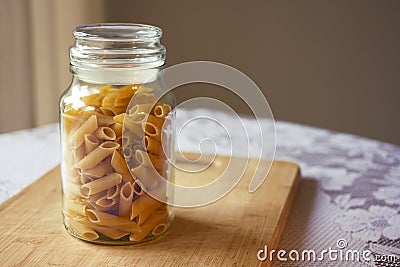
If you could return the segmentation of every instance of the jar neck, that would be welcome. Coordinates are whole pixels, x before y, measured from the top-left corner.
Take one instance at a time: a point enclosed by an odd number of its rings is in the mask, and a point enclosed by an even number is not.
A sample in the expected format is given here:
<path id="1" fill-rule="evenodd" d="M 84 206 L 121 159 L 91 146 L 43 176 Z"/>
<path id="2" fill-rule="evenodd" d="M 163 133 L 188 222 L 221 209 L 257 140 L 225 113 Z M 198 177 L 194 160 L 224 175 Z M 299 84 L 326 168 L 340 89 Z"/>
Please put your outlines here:
<path id="1" fill-rule="evenodd" d="M 142 84 L 152 82 L 157 78 L 157 75 L 161 69 L 161 67 L 157 68 L 138 69 L 116 68 L 74 68 L 71 64 L 70 69 L 75 78 L 84 82 L 94 84 L 112 84 L 116 85 L 129 84 Z"/>
<path id="2" fill-rule="evenodd" d="M 144 83 L 156 75 L 164 64 L 166 51 L 164 46 L 160 42 L 162 32 L 160 28 L 148 25 L 136 24 L 94 24 L 76 28 L 73 33 L 75 37 L 75 43 L 70 49 L 70 70 L 78 79 L 89 83 L 108 84 Z"/>

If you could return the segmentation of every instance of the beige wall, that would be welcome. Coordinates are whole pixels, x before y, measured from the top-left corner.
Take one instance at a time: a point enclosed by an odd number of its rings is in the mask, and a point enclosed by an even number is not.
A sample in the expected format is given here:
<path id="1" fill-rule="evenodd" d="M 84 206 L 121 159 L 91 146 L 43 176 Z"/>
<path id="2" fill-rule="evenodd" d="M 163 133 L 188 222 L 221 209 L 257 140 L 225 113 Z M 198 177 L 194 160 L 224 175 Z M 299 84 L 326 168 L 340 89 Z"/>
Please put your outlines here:
<path id="1" fill-rule="evenodd" d="M 319 0 L 299 1 L 210 1 L 155 1 L 114 0 L 106 2 L 107 22 L 138 22 L 158 25 L 164 29 L 163 43 L 168 47 L 168 65 L 191 60 L 211 60 L 229 64 L 248 74 L 261 88 L 268 99 L 277 119 L 292 121 L 358 134 L 400 144 L 400 89 L 400 30 L 400 1 L 373 1 L 369 0 L 351 1 L 323 1 Z"/>

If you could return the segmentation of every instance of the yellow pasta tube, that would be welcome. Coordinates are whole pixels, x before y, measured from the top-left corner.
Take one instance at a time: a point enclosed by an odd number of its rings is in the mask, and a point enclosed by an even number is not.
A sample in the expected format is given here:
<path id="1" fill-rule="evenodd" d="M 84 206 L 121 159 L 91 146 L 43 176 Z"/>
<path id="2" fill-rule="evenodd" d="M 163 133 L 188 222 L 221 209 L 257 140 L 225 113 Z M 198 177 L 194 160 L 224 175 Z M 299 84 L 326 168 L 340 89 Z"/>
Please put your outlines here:
<path id="1" fill-rule="evenodd" d="M 165 222 L 166 218 L 165 215 L 159 215 L 153 214 L 141 227 L 141 232 L 139 233 L 132 233 L 129 238 L 131 242 L 132 241 L 139 241 L 145 238 L 160 222 Z"/>
<path id="2" fill-rule="evenodd" d="M 136 150 L 135 155 L 136 158 L 139 164 L 147 167 L 151 167 L 161 171 L 166 169 L 167 165 L 166 159 L 146 152 L 141 150 Z"/>
<path id="3" fill-rule="evenodd" d="M 113 206 L 118 203 L 116 200 L 117 199 L 112 199 L 108 198 L 105 196 L 102 197 L 97 200 L 96 200 L 95 204 L 103 208 L 109 208 Z"/>
<path id="4" fill-rule="evenodd" d="M 102 105 L 102 101 L 105 96 L 105 95 L 101 93 L 96 93 L 98 94 L 92 94 L 85 96 L 81 97 L 81 100 L 88 106 L 99 107 Z"/>
<path id="5" fill-rule="evenodd" d="M 94 180 L 89 176 L 84 174 L 81 174 L 80 177 L 81 184 L 85 184 L 90 182 Z"/>
<path id="6" fill-rule="evenodd" d="M 159 118 L 165 118 L 169 113 L 171 109 L 170 108 L 170 107 L 164 104 L 158 102 L 153 108 L 151 113 L 155 116 Z"/>
<path id="7" fill-rule="evenodd" d="M 113 124 L 109 127 L 113 129 L 117 136 L 121 137 L 122 135 L 122 131 L 123 127 L 122 124 L 118 123 L 114 123 L 116 124 Z"/>
<path id="8" fill-rule="evenodd" d="M 123 217 L 130 218 L 130 214 L 132 205 L 132 201 L 134 192 L 132 184 L 129 181 L 122 186 L 120 193 L 119 208 L 119 216 Z"/>
<path id="9" fill-rule="evenodd" d="M 125 120 L 126 113 L 121 113 L 121 114 L 114 116 L 113 119 L 116 123 L 123 124 L 124 122 L 124 118 Z"/>
<path id="10" fill-rule="evenodd" d="M 138 216 L 139 214 L 143 212 L 147 209 L 153 209 L 154 212 L 157 208 L 159 208 L 162 203 L 159 201 L 153 198 L 147 194 L 144 194 L 139 198 L 132 203 L 131 220 L 132 220 Z M 162 195 L 160 194 L 162 193 L 156 192 L 154 193 L 158 196 Z"/>
<path id="11" fill-rule="evenodd" d="M 110 141 L 106 141 L 97 147 L 90 153 L 75 165 L 76 168 L 89 169 L 94 167 L 98 164 L 104 159 L 111 154 L 117 149 L 119 148 L 119 144 Z"/>
<path id="12" fill-rule="evenodd" d="M 162 127 L 164 123 L 165 119 L 161 118 L 159 118 L 151 114 L 150 113 L 147 117 L 147 122 L 151 123 L 157 127 L 157 128 L 162 129 Z"/>
<path id="13" fill-rule="evenodd" d="M 150 113 L 152 106 L 152 104 L 137 104 L 133 106 L 132 107 L 128 112 L 129 116 L 133 116 L 137 114 L 141 114 L 145 113 L 146 114 Z"/>
<path id="14" fill-rule="evenodd" d="M 102 100 L 102 105 L 100 106 L 105 107 L 114 107 L 115 105 L 115 100 L 118 96 L 118 94 L 116 93 L 110 93 L 106 94 Z"/>
<path id="15" fill-rule="evenodd" d="M 84 138 L 85 134 L 92 134 L 98 127 L 97 120 L 96 116 L 92 115 L 69 137 L 69 141 L 73 148 L 77 148 L 84 143 Z"/>
<path id="16" fill-rule="evenodd" d="M 75 234 L 87 240 L 94 241 L 92 240 L 97 240 L 99 237 L 99 235 L 91 228 L 85 225 L 79 223 L 67 217 L 63 219 L 67 221 L 66 222 L 67 226 L 69 226 Z"/>
<path id="17" fill-rule="evenodd" d="M 144 136 L 143 141 L 143 145 L 146 150 L 154 155 L 163 156 L 164 154 L 161 143 L 154 139 L 148 136 Z"/>
<path id="18" fill-rule="evenodd" d="M 84 141 L 86 153 L 89 153 L 94 150 L 94 148 L 98 146 L 99 144 L 99 142 L 97 138 L 92 134 L 85 134 L 84 137 Z"/>
<path id="19" fill-rule="evenodd" d="M 76 111 L 76 115 L 72 115 L 67 111 L 63 114 L 64 126 L 65 131 L 68 136 L 72 131 L 73 131 L 80 127 L 84 120 L 80 117 L 78 117 L 78 110 L 73 109 L 71 113 L 75 113 Z"/>
<path id="20" fill-rule="evenodd" d="M 86 209 L 86 214 L 90 222 L 100 225 L 118 229 L 124 229 L 132 233 L 138 233 L 141 231 L 139 226 L 134 222 L 126 218 L 113 215 L 107 213 L 94 210 L 90 209 Z"/>
<path id="21" fill-rule="evenodd" d="M 121 175 L 117 173 L 113 173 L 108 175 L 88 183 L 81 186 L 81 192 L 82 196 L 86 197 L 98 193 L 116 185 L 120 183 L 122 179 Z"/>
<path id="22" fill-rule="evenodd" d="M 90 113 L 95 114 L 97 118 L 98 124 L 98 126 L 109 126 L 113 124 L 114 123 L 112 115 L 106 115 L 96 111 L 91 111 Z M 87 112 L 89 113 L 89 111 Z"/>
<path id="23" fill-rule="evenodd" d="M 85 151 L 85 147 L 83 144 L 81 145 L 77 148 L 72 151 L 73 156 L 74 160 L 75 163 L 80 162 L 78 161 L 82 160 L 86 153 Z"/>
<path id="24" fill-rule="evenodd" d="M 105 140 L 109 141 L 117 139 L 116 138 L 116 134 L 113 129 L 109 127 L 103 127 L 105 126 L 97 128 L 93 134 L 95 137 L 101 140 Z"/>
<path id="25" fill-rule="evenodd" d="M 80 196 L 80 185 L 69 181 L 64 181 L 63 184 L 63 191 L 64 195 L 68 198 L 75 198 L 79 196 Z"/>
<path id="26" fill-rule="evenodd" d="M 108 200 L 110 199 L 102 201 L 101 205 L 96 204 L 96 202 L 92 202 L 88 203 L 89 208 L 97 211 L 111 213 L 117 213 L 118 211 L 118 202 L 114 200 Z"/>
<path id="27" fill-rule="evenodd" d="M 148 115 L 147 120 L 144 124 L 144 131 L 146 135 L 150 136 L 156 140 L 160 142 L 161 141 L 162 133 L 162 129 L 164 121 L 164 119 L 161 119 L 156 117 L 152 115 Z"/>
<path id="28" fill-rule="evenodd" d="M 89 169 L 83 169 L 81 170 L 81 174 L 87 175 L 92 177 L 99 178 L 104 176 L 112 172 L 112 168 L 109 166 L 109 162 L 106 160 L 104 160 L 94 167 Z"/>
<path id="29" fill-rule="evenodd" d="M 70 199 L 68 199 L 64 204 L 64 208 L 67 213 L 73 215 L 86 216 L 85 212 L 87 207 L 84 205 L 77 203 L 76 200 Z"/>
<path id="30" fill-rule="evenodd" d="M 110 116 L 115 116 L 125 112 L 126 109 L 125 108 L 109 107 L 100 107 L 100 111 L 101 110 L 103 114 Z"/>
<path id="31" fill-rule="evenodd" d="M 161 234 L 165 232 L 167 228 L 167 221 L 165 218 L 165 222 L 160 222 L 157 226 L 156 225 L 152 231 L 152 234 L 156 236 Z"/>
<path id="32" fill-rule="evenodd" d="M 119 230 L 111 229 L 107 229 L 103 227 L 94 227 L 92 228 L 101 234 L 105 236 L 115 240 L 123 237 L 130 234 L 129 232 Z"/>
<path id="33" fill-rule="evenodd" d="M 134 194 L 137 195 L 143 195 L 144 193 L 143 188 L 142 190 L 143 186 L 139 180 L 135 180 L 133 184 L 132 183 Z"/>
<path id="34" fill-rule="evenodd" d="M 98 89 L 100 93 L 104 93 L 105 94 L 111 92 L 112 90 L 116 90 L 110 85 L 103 85 Z"/>
<path id="35" fill-rule="evenodd" d="M 115 90 L 115 94 L 116 93 L 118 98 L 123 98 L 123 99 L 127 98 L 131 98 L 135 93 L 137 90 L 138 85 L 126 85 L 119 88 L 120 89 Z"/>
<path id="36" fill-rule="evenodd" d="M 120 184 L 122 183 L 118 184 L 117 185 L 112 187 L 108 189 L 106 194 L 106 198 L 110 199 L 114 199 L 119 198 L 119 196 L 121 189 L 122 185 Z"/>
<path id="37" fill-rule="evenodd" d="M 127 122 L 126 122 L 124 126 L 131 132 L 135 135 L 140 137 L 144 135 L 144 131 L 143 126 L 145 122 L 146 115 L 142 113 L 138 114 L 135 114 L 131 116 L 128 116 Z"/>
<path id="38" fill-rule="evenodd" d="M 116 172 L 122 175 L 123 180 L 125 183 L 128 182 L 133 182 L 134 179 L 133 178 L 128 168 L 125 160 L 121 154 L 117 151 L 114 151 L 111 158 L 111 165 L 115 171 Z"/>
<path id="39" fill-rule="evenodd" d="M 114 102 L 115 107 L 119 108 L 123 108 L 126 109 L 130 102 L 131 98 L 126 98 L 128 97 L 124 98 L 118 97 L 115 99 L 115 104 Z"/>
<path id="40" fill-rule="evenodd" d="M 133 102 L 135 105 L 144 104 L 152 104 L 154 103 L 156 99 L 155 100 L 155 95 L 150 93 L 138 93 L 140 94 L 135 94 L 133 98 Z"/>
<path id="41" fill-rule="evenodd" d="M 155 168 L 151 167 L 147 167 L 142 165 L 139 165 L 131 170 L 133 175 L 137 177 L 137 181 L 138 179 L 140 181 L 142 185 L 144 185 L 146 189 L 154 188 L 157 184 L 159 175 Z"/>
<path id="42" fill-rule="evenodd" d="M 120 136 L 116 138 L 115 142 L 119 144 L 120 146 L 120 147 L 117 151 L 122 147 L 122 137 Z"/>
<path id="43" fill-rule="evenodd" d="M 140 213 L 139 213 L 137 221 L 139 225 L 143 224 L 153 213 L 155 211 L 162 205 L 162 203 L 157 201 L 156 203 L 155 201 L 153 205 L 150 205 Z"/>

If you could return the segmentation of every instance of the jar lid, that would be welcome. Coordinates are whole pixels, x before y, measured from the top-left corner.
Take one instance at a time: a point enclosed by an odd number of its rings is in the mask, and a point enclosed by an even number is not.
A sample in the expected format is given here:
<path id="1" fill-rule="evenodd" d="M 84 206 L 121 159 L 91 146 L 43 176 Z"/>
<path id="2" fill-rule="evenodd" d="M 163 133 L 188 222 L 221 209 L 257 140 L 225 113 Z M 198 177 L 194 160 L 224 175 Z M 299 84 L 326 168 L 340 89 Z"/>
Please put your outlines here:
<path id="1" fill-rule="evenodd" d="M 77 27 L 73 32 L 75 39 L 75 43 L 70 49 L 70 56 L 71 72 L 79 74 L 86 82 L 111 83 L 118 83 L 137 82 L 127 77 L 129 76 L 147 73 L 155 74 L 150 70 L 164 65 L 165 61 L 166 49 L 160 42 L 162 35 L 162 30 L 155 26 L 140 24 L 129 24 L 108 23 L 104 24 L 94 24 Z M 138 70 L 149 70 L 144 72 Z"/>

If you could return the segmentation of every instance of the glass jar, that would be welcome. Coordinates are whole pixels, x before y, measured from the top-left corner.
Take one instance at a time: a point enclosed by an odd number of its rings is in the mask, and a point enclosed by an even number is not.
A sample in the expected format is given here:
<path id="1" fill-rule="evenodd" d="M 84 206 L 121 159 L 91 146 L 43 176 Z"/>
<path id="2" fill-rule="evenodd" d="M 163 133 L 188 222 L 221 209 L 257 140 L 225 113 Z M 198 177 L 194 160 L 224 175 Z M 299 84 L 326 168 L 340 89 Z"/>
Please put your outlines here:
<path id="1" fill-rule="evenodd" d="M 161 69 L 165 62 L 165 47 L 159 43 L 162 33 L 161 29 L 153 26 L 137 24 L 97 24 L 79 27 L 74 30 L 75 43 L 70 50 L 70 69 L 73 75 L 72 83 L 60 99 L 60 123 L 62 159 L 61 168 L 63 196 L 63 217 L 65 227 L 70 234 L 80 239 L 94 243 L 111 244 L 138 244 L 155 240 L 163 236 L 168 232 L 172 219 L 173 213 L 166 200 L 173 197 L 172 191 L 167 189 L 167 181 L 173 180 L 172 162 L 174 139 L 173 125 L 175 101 L 173 95 L 164 93 Z"/>

